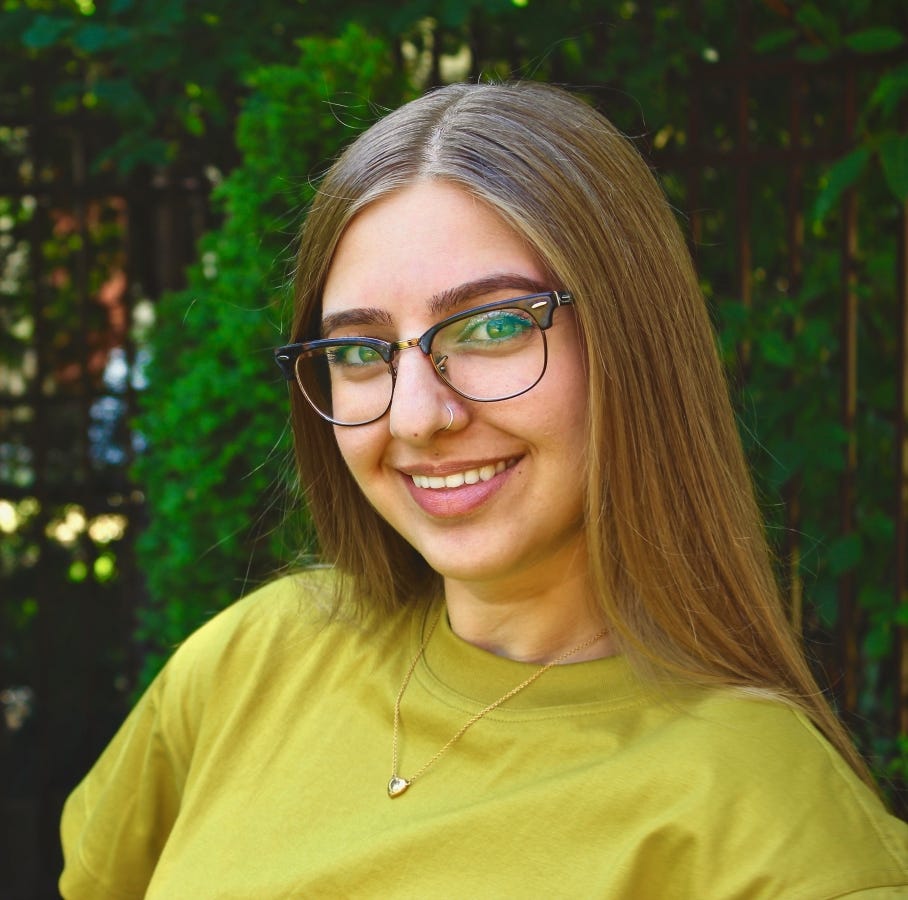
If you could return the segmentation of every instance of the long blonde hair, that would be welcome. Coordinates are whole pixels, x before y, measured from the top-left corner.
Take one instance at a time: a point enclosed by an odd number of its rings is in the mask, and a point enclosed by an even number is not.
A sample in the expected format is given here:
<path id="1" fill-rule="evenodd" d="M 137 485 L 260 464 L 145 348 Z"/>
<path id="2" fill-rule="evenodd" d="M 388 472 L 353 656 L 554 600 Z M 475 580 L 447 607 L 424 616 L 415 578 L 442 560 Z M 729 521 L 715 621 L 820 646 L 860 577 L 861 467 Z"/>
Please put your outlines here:
<path id="1" fill-rule="evenodd" d="M 587 479 L 586 534 L 597 597 L 627 656 L 650 675 L 739 688 L 780 698 L 804 711 L 864 779 L 871 782 L 865 766 L 817 686 L 785 616 L 708 315 L 685 242 L 662 191 L 636 150 L 603 116 L 562 89 L 530 83 L 453 85 L 437 90 L 387 115 L 352 143 L 327 172 L 304 226 L 297 263 L 293 341 L 317 336 L 322 288 L 338 241 L 351 219 L 370 203 L 420 179 L 444 179 L 484 201 L 526 239 L 550 271 L 556 286 L 571 291 L 589 365 L 590 428 L 586 437 Z M 422 604 L 440 592 L 440 577 L 369 505 L 342 462 L 331 427 L 311 411 L 298 390 L 292 389 L 292 418 L 301 483 L 325 559 L 339 569 L 339 599 L 373 616 L 404 605 Z"/>

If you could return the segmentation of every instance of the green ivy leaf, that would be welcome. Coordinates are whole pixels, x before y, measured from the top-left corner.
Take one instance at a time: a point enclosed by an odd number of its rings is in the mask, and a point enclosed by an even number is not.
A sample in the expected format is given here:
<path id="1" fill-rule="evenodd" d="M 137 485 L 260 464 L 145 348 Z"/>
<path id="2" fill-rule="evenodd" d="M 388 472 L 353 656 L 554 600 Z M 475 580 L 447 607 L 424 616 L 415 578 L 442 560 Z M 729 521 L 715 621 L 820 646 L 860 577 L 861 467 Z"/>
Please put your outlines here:
<path id="1" fill-rule="evenodd" d="M 877 614 L 888 614 L 891 609 L 892 603 L 892 592 L 875 585 L 867 585 L 860 590 L 858 598 L 858 602 L 861 608 L 869 612 Z"/>
<path id="2" fill-rule="evenodd" d="M 894 134 L 888 136 L 881 141 L 879 147 L 879 152 L 883 170 L 887 183 L 897 199 L 901 202 L 908 200 L 908 134 L 899 135 Z"/>
<path id="3" fill-rule="evenodd" d="M 861 516 L 861 531 L 866 537 L 868 541 L 880 546 L 887 546 L 894 540 L 895 532 L 895 524 L 892 515 L 883 510 L 877 509 L 868 512 Z"/>
<path id="4" fill-rule="evenodd" d="M 805 2 L 797 5 L 794 18 L 800 24 L 826 41 L 831 43 L 837 41 L 839 37 L 839 30 L 835 15 L 823 12 L 815 3 Z"/>
<path id="5" fill-rule="evenodd" d="M 153 120 L 153 115 L 147 105 L 145 98 L 137 91 L 134 83 L 130 80 L 119 78 L 99 79 L 94 86 L 93 91 L 99 102 L 109 108 L 117 115 L 131 121 L 143 121 L 150 124 Z"/>
<path id="6" fill-rule="evenodd" d="M 905 39 L 901 32 L 895 29 L 886 27 L 873 27 L 848 35 L 844 40 L 845 45 L 856 52 L 866 54 L 883 53 L 898 48 L 904 43 Z"/>
<path id="7" fill-rule="evenodd" d="M 872 94 L 868 104 L 868 108 L 879 107 L 885 115 L 890 116 L 895 113 L 901 100 L 908 92 L 908 63 L 904 63 L 883 73 Z"/>
<path id="8" fill-rule="evenodd" d="M 831 57 L 832 53 L 831 49 L 825 45 L 806 45 L 797 49 L 795 56 L 799 61 L 811 63 L 818 63 L 826 61 Z"/>
<path id="9" fill-rule="evenodd" d="M 84 25 L 76 30 L 73 40 L 75 46 L 87 53 L 91 54 L 100 51 L 128 44 L 133 37 L 128 29 L 105 25 L 92 22 Z"/>
<path id="10" fill-rule="evenodd" d="M 821 222 L 834 206 L 844 191 L 853 185 L 863 173 L 871 157 L 871 152 L 869 148 L 862 145 L 833 164 L 828 172 L 825 186 L 818 197 L 814 208 L 813 215 L 814 221 Z"/>
<path id="11" fill-rule="evenodd" d="M 71 20 L 45 15 L 39 15 L 23 35 L 22 40 L 26 47 L 39 50 L 47 48 L 61 42 L 64 37 L 71 31 L 73 24 Z"/>
<path id="12" fill-rule="evenodd" d="M 798 31 L 793 28 L 785 28 L 764 34 L 755 41 L 754 48 L 757 53 L 768 53 L 792 43 L 798 37 Z"/>
<path id="13" fill-rule="evenodd" d="M 859 534 L 853 533 L 838 538 L 830 544 L 827 553 L 830 570 L 835 577 L 855 569 L 863 557 L 863 545 Z"/>
<path id="14" fill-rule="evenodd" d="M 183 116 L 183 124 L 187 132 L 195 136 L 202 136 L 205 132 L 205 122 L 203 118 L 194 112 L 189 112 Z"/>
<path id="15" fill-rule="evenodd" d="M 873 623 L 867 633 L 863 643 L 865 652 L 869 659 L 880 660 L 885 658 L 891 653 L 891 627 L 887 621 Z"/>
<path id="16" fill-rule="evenodd" d="M 783 334 L 777 331 L 769 331 L 759 335 L 758 342 L 760 351 L 764 359 L 772 365 L 788 368 L 794 364 L 795 352 L 794 344 Z"/>

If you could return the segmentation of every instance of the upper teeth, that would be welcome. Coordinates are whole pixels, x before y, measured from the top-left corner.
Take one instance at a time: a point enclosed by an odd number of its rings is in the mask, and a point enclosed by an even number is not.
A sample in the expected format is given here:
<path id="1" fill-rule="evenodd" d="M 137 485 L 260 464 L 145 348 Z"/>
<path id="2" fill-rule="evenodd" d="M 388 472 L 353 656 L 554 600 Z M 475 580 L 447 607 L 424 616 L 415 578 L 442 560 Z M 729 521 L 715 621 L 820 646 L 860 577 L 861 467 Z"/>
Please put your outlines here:
<path id="1" fill-rule="evenodd" d="M 412 480 L 417 487 L 431 489 L 454 488 L 467 484 L 474 484 L 481 481 L 488 481 L 496 475 L 504 471 L 507 467 L 507 461 L 501 460 L 496 463 L 443 476 L 412 475 Z"/>

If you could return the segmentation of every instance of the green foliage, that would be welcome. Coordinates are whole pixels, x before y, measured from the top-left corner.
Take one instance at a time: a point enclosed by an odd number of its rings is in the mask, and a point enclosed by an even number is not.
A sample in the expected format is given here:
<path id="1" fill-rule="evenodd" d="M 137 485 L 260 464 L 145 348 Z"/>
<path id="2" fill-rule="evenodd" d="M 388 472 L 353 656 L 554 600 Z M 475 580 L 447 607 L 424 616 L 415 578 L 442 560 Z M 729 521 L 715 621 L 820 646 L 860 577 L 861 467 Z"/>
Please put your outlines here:
<path id="1" fill-rule="evenodd" d="M 865 146 L 859 146 L 831 166 L 827 176 L 825 186 L 818 198 L 814 210 L 814 216 L 815 220 L 822 220 L 836 206 L 845 190 L 854 185 L 864 171 L 871 159 L 871 149 Z"/>
<path id="2" fill-rule="evenodd" d="M 897 199 L 904 201 L 908 200 L 908 134 L 886 134 L 879 142 L 879 154 L 883 171 L 890 189 Z"/>
<path id="3" fill-rule="evenodd" d="M 0 79 L 14 78 L 23 48 L 30 55 L 42 80 L 49 81 L 57 111 L 64 114 L 87 110 L 108 115 L 120 125 L 106 150 L 94 161 L 97 168 L 113 167 L 126 174 L 142 164 L 159 165 L 170 163 L 198 146 L 198 138 L 207 135 L 212 139 L 207 149 L 212 164 L 227 165 L 234 161 L 216 152 L 233 150 L 232 130 L 245 74 L 266 63 L 291 62 L 295 57 L 296 36 L 334 31 L 338 23 L 328 2 L 290 3 L 279 0 L 236 0 L 228 4 L 209 4 L 185 0 L 139 3 L 129 0 L 94 4 L 89 2 L 5 0 L 0 26 Z M 52 79 L 46 79 L 42 71 L 44 59 L 54 68 Z M 22 90 L 33 92 L 40 86 L 26 83 Z"/>
<path id="4" fill-rule="evenodd" d="M 877 77 L 870 100 L 861 111 L 856 127 L 854 139 L 857 146 L 830 168 L 826 185 L 818 197 L 814 212 L 814 220 L 822 220 L 834 206 L 843 192 L 859 183 L 872 159 L 881 166 L 888 186 L 895 198 L 902 202 L 908 199 L 908 133 L 900 113 L 908 91 L 908 63 L 903 62 L 896 67 L 884 68 Z M 813 45 L 813 49 L 827 59 L 837 50 L 845 49 L 855 54 L 866 56 L 885 54 L 902 49 L 906 43 L 905 32 L 890 25 L 876 25 L 857 29 L 843 36 L 835 26 L 822 29 L 822 43 Z M 831 24 L 835 18 L 827 12 L 823 14 L 808 4 L 815 16 Z"/>
<path id="5" fill-rule="evenodd" d="M 902 33 L 893 28 L 877 27 L 879 28 L 870 28 L 848 35 L 844 40 L 844 44 L 850 49 L 860 53 L 870 54 L 881 53 L 896 49 L 903 45 L 905 40 Z"/>
<path id="6" fill-rule="evenodd" d="M 402 91 L 390 68 L 387 46 L 352 26 L 337 40 L 303 39 L 298 65 L 261 68 L 250 76 L 252 91 L 239 118 L 236 142 L 243 160 L 216 191 L 215 202 L 225 218 L 221 227 L 201 240 L 198 262 L 190 271 L 188 288 L 161 298 L 151 345 L 152 357 L 138 430 L 149 444 L 134 473 L 146 488 L 150 522 L 139 543 L 140 560 L 147 574 L 152 604 L 142 612 L 139 635 L 152 649 L 145 675 L 147 679 L 171 647 L 213 612 L 231 602 L 249 583 L 268 576 L 288 555 L 281 525 L 287 479 L 286 388 L 272 359 L 271 349 L 287 335 L 281 312 L 295 228 L 312 193 L 317 168 L 359 129 L 374 120 L 373 106 L 399 103 Z M 305 546 L 305 534 L 295 533 L 290 539 L 294 547 Z"/>

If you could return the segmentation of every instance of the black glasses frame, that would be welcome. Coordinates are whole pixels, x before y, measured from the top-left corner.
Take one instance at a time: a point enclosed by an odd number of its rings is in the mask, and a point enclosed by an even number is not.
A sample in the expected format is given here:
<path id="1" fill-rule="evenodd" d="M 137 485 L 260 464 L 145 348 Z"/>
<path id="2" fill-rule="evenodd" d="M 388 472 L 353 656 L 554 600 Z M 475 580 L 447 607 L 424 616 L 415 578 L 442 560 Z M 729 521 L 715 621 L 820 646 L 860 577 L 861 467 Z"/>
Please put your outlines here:
<path id="1" fill-rule="evenodd" d="M 334 424 L 347 427 L 368 424 L 382 418 L 391 406 L 396 381 L 397 369 L 394 363 L 395 356 L 402 350 L 418 347 L 431 361 L 438 377 L 459 396 L 478 402 L 495 402 L 519 396 L 535 387 L 544 375 L 547 364 L 547 347 L 545 332 L 551 327 L 555 308 L 574 304 L 572 295 L 565 291 L 550 291 L 507 299 L 471 308 L 447 317 L 429 328 L 420 337 L 391 342 L 376 338 L 360 337 L 328 338 L 289 344 L 274 349 L 274 359 L 287 381 L 295 381 L 308 402 L 320 417 Z M 444 360 L 437 360 L 430 351 L 435 334 L 453 323 L 485 312 L 508 308 L 521 309 L 532 317 L 542 332 L 544 352 L 543 365 L 538 378 L 529 386 L 514 394 L 491 399 L 475 397 L 460 390 L 447 379 L 443 368 Z M 387 406 L 375 417 L 362 422 L 352 423 L 338 422 L 320 410 L 310 398 L 296 376 L 296 362 L 300 355 L 312 350 L 351 345 L 365 347 L 377 352 L 388 366 L 392 379 L 392 387 Z"/>

